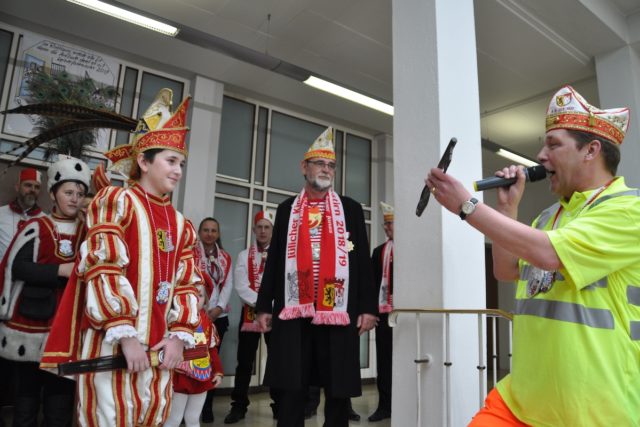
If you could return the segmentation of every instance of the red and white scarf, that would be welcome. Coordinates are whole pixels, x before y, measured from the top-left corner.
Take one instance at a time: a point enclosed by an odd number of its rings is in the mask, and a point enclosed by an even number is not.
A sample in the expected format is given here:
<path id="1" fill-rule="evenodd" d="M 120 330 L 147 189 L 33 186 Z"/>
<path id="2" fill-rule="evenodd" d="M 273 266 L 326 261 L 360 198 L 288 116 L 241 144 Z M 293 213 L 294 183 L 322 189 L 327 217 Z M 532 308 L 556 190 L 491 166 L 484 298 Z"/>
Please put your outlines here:
<path id="1" fill-rule="evenodd" d="M 198 241 L 194 248 L 195 259 L 200 270 L 209 275 L 213 282 L 214 288 L 210 298 L 217 298 L 223 287 L 225 286 L 227 277 L 231 267 L 231 260 L 229 255 L 215 244 L 215 252 L 217 256 L 212 255 L 208 256 L 202 242 Z"/>
<path id="2" fill-rule="evenodd" d="M 311 242 L 309 230 L 309 217 L 307 196 L 304 190 L 294 199 L 288 226 L 285 265 L 285 306 L 279 316 L 283 320 L 313 317 L 313 324 L 347 325 L 351 322 L 347 311 L 349 282 L 348 235 L 343 207 L 340 198 L 333 190 L 329 190 L 325 198 L 327 205 L 324 210 L 320 249 L 320 265 L 317 290 L 314 304 L 314 278 Z"/>
<path id="3" fill-rule="evenodd" d="M 383 246 L 381 255 L 382 259 L 382 274 L 378 299 L 379 305 L 378 309 L 379 313 L 388 313 L 393 310 L 392 289 L 390 288 L 392 271 L 391 270 L 391 266 L 393 259 L 393 240 L 388 240 Z"/>
<path id="4" fill-rule="evenodd" d="M 254 292 L 259 292 L 261 282 L 266 262 L 266 248 L 264 251 L 260 251 L 257 244 L 250 245 L 248 252 L 248 262 L 247 262 L 249 286 Z M 246 332 L 263 332 L 256 320 L 255 308 L 247 304 L 244 304 L 243 319 L 241 331 Z"/>
<path id="5" fill-rule="evenodd" d="M 19 220 L 18 225 L 14 224 L 14 226 L 16 233 L 21 230 L 28 220 L 34 217 L 41 216 L 42 212 L 41 208 L 35 203 L 31 208 L 24 210 L 20 205 L 16 198 L 13 201 L 9 203 L 9 209 L 21 216 L 22 220 Z"/>

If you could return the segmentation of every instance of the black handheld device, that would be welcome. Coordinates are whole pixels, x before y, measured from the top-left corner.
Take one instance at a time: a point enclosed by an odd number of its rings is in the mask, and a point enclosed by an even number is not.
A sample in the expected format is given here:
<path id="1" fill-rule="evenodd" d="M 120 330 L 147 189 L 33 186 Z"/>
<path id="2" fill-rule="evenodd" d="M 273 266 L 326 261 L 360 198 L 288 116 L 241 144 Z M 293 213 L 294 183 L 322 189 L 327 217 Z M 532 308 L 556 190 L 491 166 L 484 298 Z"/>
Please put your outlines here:
<path id="1" fill-rule="evenodd" d="M 458 140 L 454 137 L 450 139 L 447 147 L 440 160 L 437 167 L 442 170 L 446 173 L 452 159 L 453 150 Z M 425 185 L 421 193 L 420 198 L 418 204 L 416 208 L 416 214 L 419 218 L 425 209 L 429 201 L 431 193 L 427 185 Z"/>

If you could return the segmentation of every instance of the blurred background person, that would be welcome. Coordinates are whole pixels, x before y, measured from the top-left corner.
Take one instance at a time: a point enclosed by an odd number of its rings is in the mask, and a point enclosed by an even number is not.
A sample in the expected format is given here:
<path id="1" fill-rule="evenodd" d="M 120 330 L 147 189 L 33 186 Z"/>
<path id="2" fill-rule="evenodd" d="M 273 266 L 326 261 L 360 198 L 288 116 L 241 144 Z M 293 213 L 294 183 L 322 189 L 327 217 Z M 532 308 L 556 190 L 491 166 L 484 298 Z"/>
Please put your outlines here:
<path id="1" fill-rule="evenodd" d="M 39 195 L 42 182 L 40 172 L 33 168 L 25 168 L 20 171 L 19 177 L 15 187 L 16 193 L 16 198 L 7 205 L 0 207 L 0 260 L 3 258 L 7 248 L 18 230 L 28 220 L 32 218 L 44 215 L 41 208 L 37 204 L 37 200 Z"/>
<path id="2" fill-rule="evenodd" d="M 200 323 L 193 334 L 197 345 L 206 345 L 210 351 L 205 358 L 181 362 L 173 373 L 173 394 L 170 415 L 163 427 L 179 427 L 183 419 L 186 427 L 200 427 L 199 417 L 206 397 L 207 391 L 216 388 L 222 382 L 223 370 L 217 350 L 219 339 L 214 325 L 209 318 L 205 308 L 210 292 L 204 285 L 197 285 L 199 293 L 198 306 Z"/>
<path id="3" fill-rule="evenodd" d="M 267 251 L 271 241 L 273 229 L 273 215 L 266 211 L 260 211 L 255 215 L 252 229 L 255 236 L 255 242 L 248 248 L 239 253 L 236 262 L 234 274 L 234 286 L 243 304 L 238 336 L 237 359 L 234 386 L 231 396 L 232 400 L 231 409 L 225 418 L 225 424 L 234 424 L 244 418 L 250 403 L 248 396 L 248 391 L 254 364 L 256 359 L 256 353 L 263 332 L 256 320 L 255 311 L 255 306 L 267 258 Z M 277 418 L 277 397 L 273 390 L 269 390 L 273 401 L 271 405 L 274 418 Z M 268 346 L 269 338 L 268 331 L 263 337 Z"/>
<path id="4" fill-rule="evenodd" d="M 216 218 L 209 217 L 202 220 L 198 229 L 199 240 L 194 248 L 196 263 L 200 269 L 212 283 L 212 290 L 208 306 L 208 314 L 216 327 L 220 340 L 219 350 L 229 325 L 228 314 L 228 306 L 233 284 L 232 260 L 230 255 L 223 249 L 221 240 L 220 225 Z M 214 422 L 214 415 L 212 409 L 214 390 L 209 390 L 202 411 L 202 422 L 209 423 Z"/>
<path id="5" fill-rule="evenodd" d="M 0 316 L 7 320 L 0 324 L 0 357 L 14 361 L 17 383 L 13 420 L 14 426 L 37 426 L 39 413 L 42 405 L 45 426 L 67 427 L 72 422 L 75 382 L 39 369 L 39 363 L 44 345 L 61 296 L 73 269 L 75 259 L 86 232 L 84 224 L 78 216 L 80 204 L 89 187 L 90 168 L 78 158 L 62 157 L 49 168 L 47 187 L 54 206 L 51 215 L 41 216 L 26 223 L 9 246 L 0 270 L 0 282 L 3 303 L 0 307 Z"/>
<path id="6" fill-rule="evenodd" d="M 387 241 L 373 250 L 372 259 L 374 281 L 378 294 L 378 313 L 379 321 L 376 327 L 376 342 L 377 376 L 376 383 L 379 395 L 378 406 L 374 413 L 367 418 L 371 422 L 380 421 L 391 417 L 392 366 L 392 330 L 388 323 L 388 315 L 393 309 L 393 242 L 394 220 L 394 207 L 384 202 L 380 202 L 380 206 L 383 216 L 383 226 Z"/>

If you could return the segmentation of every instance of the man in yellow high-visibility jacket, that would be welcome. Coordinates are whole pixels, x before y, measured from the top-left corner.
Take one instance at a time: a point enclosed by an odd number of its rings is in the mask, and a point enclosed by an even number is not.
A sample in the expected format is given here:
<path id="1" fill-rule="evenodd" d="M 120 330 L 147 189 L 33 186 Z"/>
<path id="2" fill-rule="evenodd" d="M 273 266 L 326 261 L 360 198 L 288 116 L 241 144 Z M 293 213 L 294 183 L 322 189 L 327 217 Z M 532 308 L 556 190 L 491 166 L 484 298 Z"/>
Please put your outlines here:
<path id="1" fill-rule="evenodd" d="M 628 127 L 629 110 L 625 108 L 602 110 L 590 105 L 571 86 L 564 86 L 552 99 L 547 112 L 545 141 L 537 158 L 550 175 L 550 190 L 559 197 L 558 203 L 544 210 L 530 227 L 516 221 L 518 206 L 524 191 L 525 176 L 521 167 L 511 166 L 497 172 L 498 177 L 517 178 L 515 185 L 499 188 L 496 209 L 479 202 L 454 178 L 438 169 L 431 169 L 426 181 L 437 201 L 491 239 L 493 243 L 494 273 L 499 280 L 518 281 L 515 305 L 512 372 L 488 395 L 485 406 L 471 421 L 471 426 L 640 426 L 640 199 L 638 190 L 627 187 L 622 176 L 616 176 L 621 145 Z"/>

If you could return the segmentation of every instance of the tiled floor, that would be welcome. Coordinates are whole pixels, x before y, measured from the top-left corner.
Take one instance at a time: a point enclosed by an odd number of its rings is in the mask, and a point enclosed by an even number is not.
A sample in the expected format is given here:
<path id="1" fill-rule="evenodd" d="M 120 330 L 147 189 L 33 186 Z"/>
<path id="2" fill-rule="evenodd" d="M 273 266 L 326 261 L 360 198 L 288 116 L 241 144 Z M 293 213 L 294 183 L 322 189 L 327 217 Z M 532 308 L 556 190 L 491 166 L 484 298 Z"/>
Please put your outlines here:
<path id="1" fill-rule="evenodd" d="M 239 427 L 272 427 L 276 425 L 276 421 L 272 417 L 269 394 L 265 392 L 250 395 L 251 404 L 245 418 L 235 425 Z M 363 386 L 363 396 L 351 400 L 354 409 L 361 417 L 361 421 L 357 422 L 350 422 L 350 426 L 390 427 L 391 424 L 389 419 L 373 423 L 367 422 L 367 417 L 375 411 L 378 399 L 377 390 L 374 384 Z M 223 421 L 230 408 L 230 396 L 226 395 L 216 395 L 214 402 L 214 412 L 215 418 L 214 423 L 202 423 L 202 427 L 219 426 L 224 425 Z M 322 413 L 324 398 L 321 396 L 321 402 L 318 410 L 318 414 L 305 422 L 305 427 L 321 427 L 324 420 Z M 11 425 L 11 407 L 0 408 L 1 414 L 0 425 L 1 427 L 3 419 L 6 427 Z"/>
<path id="2" fill-rule="evenodd" d="M 272 427 L 276 425 L 276 421 L 272 417 L 271 409 L 269 405 L 271 401 L 268 393 L 259 393 L 250 395 L 251 404 L 245 418 L 235 425 L 239 427 Z M 360 422 L 350 422 L 350 426 L 391 427 L 390 419 L 384 420 L 379 422 L 371 423 L 367 422 L 367 417 L 375 411 L 378 400 L 376 385 L 363 385 L 363 396 L 351 400 L 354 409 L 361 417 Z M 203 427 L 216 426 L 224 425 L 223 421 L 230 408 L 230 396 L 216 396 L 214 402 L 214 412 L 215 418 L 214 423 L 202 424 Z M 318 408 L 318 414 L 305 422 L 305 427 L 321 427 L 325 417 L 321 414 L 325 398 L 321 397 L 321 402 Z"/>

